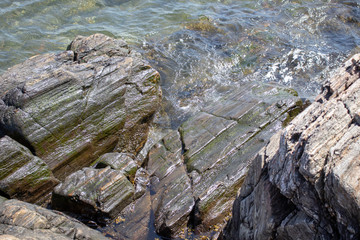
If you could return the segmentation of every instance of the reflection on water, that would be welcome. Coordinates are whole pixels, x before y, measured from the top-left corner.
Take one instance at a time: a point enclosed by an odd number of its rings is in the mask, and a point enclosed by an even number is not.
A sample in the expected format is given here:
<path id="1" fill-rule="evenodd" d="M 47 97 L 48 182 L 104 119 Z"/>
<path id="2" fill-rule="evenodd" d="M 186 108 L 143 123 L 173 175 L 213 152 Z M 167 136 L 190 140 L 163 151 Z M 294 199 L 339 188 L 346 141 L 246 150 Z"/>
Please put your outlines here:
<path id="1" fill-rule="evenodd" d="M 164 96 L 164 109 L 174 128 L 189 115 L 202 107 L 205 102 L 214 101 L 233 88 L 241 87 L 242 83 L 250 81 L 275 82 L 295 88 L 302 97 L 311 98 L 318 93 L 319 86 L 344 59 L 360 49 L 360 4 L 355 0 L 259 0 L 255 1 L 235 0 L 173 0 L 169 1 L 161 0 L 24 0 L 20 1 L 4 0 L 0 2 L 0 72 L 32 55 L 52 51 L 63 50 L 77 34 L 86 35 L 99 32 L 115 37 L 122 37 L 136 49 L 144 54 L 161 73 Z"/>

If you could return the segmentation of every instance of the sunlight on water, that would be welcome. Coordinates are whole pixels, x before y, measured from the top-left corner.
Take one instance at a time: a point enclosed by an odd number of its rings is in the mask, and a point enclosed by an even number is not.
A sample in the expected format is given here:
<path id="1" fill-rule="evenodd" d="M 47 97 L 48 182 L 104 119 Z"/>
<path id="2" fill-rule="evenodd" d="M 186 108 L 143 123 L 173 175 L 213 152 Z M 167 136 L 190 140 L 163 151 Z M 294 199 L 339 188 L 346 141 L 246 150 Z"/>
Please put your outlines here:
<path id="1" fill-rule="evenodd" d="M 199 110 L 206 102 L 213 101 L 234 88 L 241 88 L 243 82 L 253 81 L 268 82 L 276 82 L 293 88 L 299 92 L 300 96 L 312 99 L 317 93 L 320 85 L 343 60 L 360 49 L 360 11 L 358 0 L 318 0 L 314 1 L 300 0 L 260 0 L 254 1 L 236 0 L 180 0 L 176 1 L 154 0 L 29 0 L 21 1 L 3 0 L 0 4 L 0 73 L 31 56 L 47 52 L 64 50 L 76 35 L 87 35 L 98 32 L 117 38 L 122 37 L 137 50 L 142 53 L 161 74 L 164 97 L 164 109 L 175 127 L 195 111 Z"/>

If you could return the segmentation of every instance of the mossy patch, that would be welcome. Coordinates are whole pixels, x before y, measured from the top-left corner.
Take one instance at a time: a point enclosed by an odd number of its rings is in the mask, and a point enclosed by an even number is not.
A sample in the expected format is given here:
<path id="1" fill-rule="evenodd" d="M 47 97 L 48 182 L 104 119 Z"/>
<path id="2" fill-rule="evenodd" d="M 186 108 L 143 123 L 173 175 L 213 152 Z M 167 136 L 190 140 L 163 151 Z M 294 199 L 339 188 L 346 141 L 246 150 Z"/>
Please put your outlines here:
<path id="1" fill-rule="evenodd" d="M 288 111 L 286 119 L 283 121 L 282 126 L 285 127 L 298 115 L 308 106 L 309 106 L 309 102 L 306 102 L 304 103 L 300 100 L 296 102 L 296 106 Z"/>
<path id="2" fill-rule="evenodd" d="M 215 24 L 209 17 L 205 16 L 200 16 L 198 20 L 185 24 L 185 28 L 190 30 L 203 32 L 210 33 L 223 33 L 223 30 L 216 26 Z"/>

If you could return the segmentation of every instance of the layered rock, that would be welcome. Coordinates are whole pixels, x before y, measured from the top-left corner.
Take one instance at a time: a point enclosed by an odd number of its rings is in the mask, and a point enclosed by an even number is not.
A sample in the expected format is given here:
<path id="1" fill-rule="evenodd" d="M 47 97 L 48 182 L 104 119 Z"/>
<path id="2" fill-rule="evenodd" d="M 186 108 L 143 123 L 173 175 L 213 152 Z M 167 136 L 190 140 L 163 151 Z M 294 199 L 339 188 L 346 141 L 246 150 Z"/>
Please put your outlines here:
<path id="1" fill-rule="evenodd" d="M 134 156 L 129 154 L 123 153 L 119 153 L 113 152 L 115 153 L 107 153 L 99 157 L 96 161 L 95 168 L 99 169 L 104 168 L 108 166 L 112 169 L 121 171 L 125 176 L 134 179 L 138 166 L 136 162 L 134 160 Z"/>
<path id="2" fill-rule="evenodd" d="M 230 213 L 233 202 L 246 174 L 251 159 L 266 143 L 272 134 L 279 130 L 292 113 L 300 111 L 302 103 L 293 92 L 287 89 L 272 85 L 249 84 L 241 90 L 237 91 L 218 102 L 207 107 L 183 124 L 180 129 L 184 145 L 185 154 L 184 154 L 187 170 L 192 181 L 196 202 L 194 219 L 197 231 L 208 232 L 212 227 L 222 225 L 226 216 Z"/>
<path id="3" fill-rule="evenodd" d="M 276 134 L 266 146 L 257 155 L 250 169 L 239 196 L 234 204 L 233 217 L 225 232 L 225 239 L 358 239 L 360 235 L 360 193 L 359 189 L 360 139 L 359 117 L 360 101 L 360 55 L 356 55 L 341 67 L 338 73 L 324 86 L 322 94 L 318 96 L 315 102 L 299 115 L 283 130 Z"/>
<path id="4" fill-rule="evenodd" d="M 150 176 L 152 196 L 151 195 L 152 204 L 155 220 L 155 227 L 158 233 L 164 236 L 178 237 L 182 229 L 186 228 L 195 202 L 190 178 L 187 174 L 185 166 L 183 165 L 182 150 L 182 143 L 180 139 L 180 135 L 178 131 L 174 131 L 164 137 L 162 141 L 155 145 L 149 153 L 149 158 L 147 166 Z"/>
<path id="5" fill-rule="evenodd" d="M 301 108 L 301 101 L 290 90 L 273 85 L 248 84 L 242 91 L 237 91 L 218 102 L 204 109 L 184 123 L 178 131 L 174 130 L 163 131 L 159 134 L 164 137 L 156 143 L 150 139 L 151 143 L 146 143 L 149 150 L 147 160 L 142 163 L 145 169 L 142 182 L 147 183 L 147 189 L 141 188 L 145 193 L 137 200 L 122 211 L 119 218 L 110 226 L 104 229 L 116 238 L 137 239 L 146 239 L 156 232 L 162 236 L 174 238 L 186 238 L 195 233 L 215 237 L 229 214 L 238 189 L 243 181 L 252 157 L 266 144 L 270 135 L 278 131 L 291 116 Z M 145 154 L 140 153 L 140 157 Z"/>
<path id="6" fill-rule="evenodd" d="M 46 240 L 50 239 L 59 240 L 79 239 L 96 240 L 103 240 L 108 239 L 99 232 L 88 227 L 78 221 L 59 212 L 53 211 L 34 205 L 16 200 L 8 200 L 0 203 L 0 239 L 12 239 L 16 240 L 21 239 L 29 239 Z"/>
<path id="7" fill-rule="evenodd" d="M 183 163 L 182 152 L 182 143 L 178 131 L 172 131 L 151 148 L 148 155 L 147 170 L 139 169 L 135 179 L 136 187 L 142 186 L 143 196 L 123 211 L 120 217 L 123 221 L 114 224 L 105 231 L 117 230 L 113 233 L 115 238 L 140 239 L 149 239 L 149 234 L 153 234 L 152 230 L 163 236 L 175 238 L 180 237 L 181 233 L 187 226 L 195 201 L 193 197 L 191 182 Z M 148 185 L 144 190 L 144 184 Z"/>
<path id="8" fill-rule="evenodd" d="M 125 42 L 107 37 L 101 34 L 96 34 L 89 37 L 77 37 L 71 44 L 68 51 L 56 54 L 48 54 L 36 56 L 10 69 L 1 76 L 1 90 L 0 95 L 4 101 L 0 101 L 0 128 L 2 133 L 10 136 L 27 147 L 37 156 L 45 161 L 56 177 L 62 180 L 71 173 L 89 165 L 99 156 L 112 150 L 136 153 L 140 150 L 146 140 L 149 123 L 159 104 L 161 97 L 161 91 L 159 87 L 159 74 L 144 60 L 127 46 Z"/>
<path id="9" fill-rule="evenodd" d="M 46 196 L 59 182 L 53 175 L 45 162 L 41 159 L 35 156 L 25 147 L 14 140 L 7 136 L 0 138 L 0 189 L 1 193 L 9 198 L 15 198 L 30 202 L 36 202 L 40 203 L 45 200 Z"/>
<path id="10" fill-rule="evenodd" d="M 52 197 L 52 208 L 80 214 L 91 219 L 92 219 L 100 224 L 106 224 L 106 219 L 116 217 L 120 211 L 133 201 L 135 190 L 133 186 L 123 173 L 120 171 L 111 169 L 110 166 L 102 169 L 84 168 L 70 175 L 60 184 L 55 188 Z"/>

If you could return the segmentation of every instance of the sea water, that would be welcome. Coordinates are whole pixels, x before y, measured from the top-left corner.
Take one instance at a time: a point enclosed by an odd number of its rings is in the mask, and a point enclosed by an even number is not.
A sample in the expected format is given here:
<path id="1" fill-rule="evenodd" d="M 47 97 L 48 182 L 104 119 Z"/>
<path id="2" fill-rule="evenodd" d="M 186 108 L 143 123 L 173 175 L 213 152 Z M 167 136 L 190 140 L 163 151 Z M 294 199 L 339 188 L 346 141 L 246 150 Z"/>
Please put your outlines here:
<path id="1" fill-rule="evenodd" d="M 123 38 L 135 49 L 143 54 L 160 73 L 164 99 L 164 107 L 173 127 L 177 127 L 180 123 L 204 105 L 221 97 L 232 89 L 242 87 L 246 81 L 273 82 L 296 89 L 301 97 L 311 99 L 319 93 L 320 86 L 345 59 L 360 50 L 360 2 L 356 0 L 257 0 L 251 1 L 237 0 L 73 0 L 1 0 L 0 5 L 0 73 L 31 56 L 48 52 L 63 51 L 76 35 L 88 35 L 100 32 L 116 38 Z"/>

